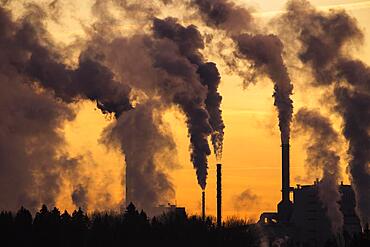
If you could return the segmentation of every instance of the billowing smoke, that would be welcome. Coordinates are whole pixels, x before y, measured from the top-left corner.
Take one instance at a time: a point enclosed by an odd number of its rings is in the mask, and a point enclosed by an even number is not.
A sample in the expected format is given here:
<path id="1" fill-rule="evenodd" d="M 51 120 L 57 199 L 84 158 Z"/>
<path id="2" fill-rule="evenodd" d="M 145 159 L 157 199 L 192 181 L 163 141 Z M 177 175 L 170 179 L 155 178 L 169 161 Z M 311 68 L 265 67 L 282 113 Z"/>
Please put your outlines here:
<path id="1" fill-rule="evenodd" d="M 81 184 L 78 184 L 74 189 L 71 195 L 72 201 L 76 207 L 80 208 L 86 211 L 88 208 L 87 209 L 88 203 L 87 188 Z"/>
<path id="2" fill-rule="evenodd" d="M 166 167 L 176 167 L 176 146 L 174 141 L 169 133 L 164 130 L 167 129 L 162 120 L 163 106 L 157 101 L 149 101 L 139 105 L 133 110 L 126 113 L 119 118 L 118 121 L 105 130 L 103 140 L 108 145 L 117 144 L 125 155 L 126 167 L 126 196 L 127 194 L 126 203 L 133 202 L 137 207 L 142 208 L 150 212 L 157 206 L 173 199 L 174 195 L 174 188 L 166 173 Z"/>
<path id="3" fill-rule="evenodd" d="M 154 34 L 160 38 L 166 38 L 175 42 L 182 56 L 186 57 L 189 61 L 191 63 L 197 66 L 197 72 L 200 78 L 200 82 L 207 87 L 207 95 L 205 101 L 206 109 L 209 115 L 209 122 L 212 128 L 211 138 L 217 160 L 220 159 L 222 155 L 222 151 L 224 130 L 224 125 L 222 117 L 222 112 L 220 108 L 222 98 L 218 91 L 218 87 L 220 83 L 220 75 L 215 63 L 209 62 L 204 62 L 204 59 L 199 50 L 204 48 L 203 38 L 195 26 L 184 27 L 176 22 L 178 20 L 171 18 L 166 18 L 165 20 L 155 19 L 153 25 Z"/>
<path id="4" fill-rule="evenodd" d="M 129 98 L 130 89 L 127 85 L 114 80 L 112 72 L 98 61 L 98 58 L 87 55 L 91 53 L 88 48 L 80 55 L 78 67 L 75 69 L 71 69 L 61 61 L 61 58 L 49 38 L 42 19 L 43 15 L 42 10 L 35 7 L 34 11 L 39 11 L 36 13 L 30 13 L 16 22 L 9 23 L 11 21 L 0 23 L 4 36 L 1 44 L 7 44 L 7 53 L 12 55 L 11 61 L 18 73 L 27 77 L 29 82 L 35 81 L 44 88 L 52 90 L 55 94 L 55 96 L 67 103 L 72 103 L 82 99 L 88 99 L 96 102 L 99 109 L 104 113 L 114 113 L 117 117 L 123 112 L 131 109 Z"/>
<path id="5" fill-rule="evenodd" d="M 176 19 L 170 18 L 163 20 L 154 18 L 151 32 L 130 36 L 119 36 L 111 40 L 103 40 L 99 37 L 97 42 L 91 42 L 93 53 L 103 54 L 105 64 L 112 69 L 117 79 L 134 88 L 134 97 L 140 105 L 142 100 L 151 99 L 158 99 L 167 109 L 175 105 L 185 114 L 190 140 L 191 160 L 196 170 L 199 185 L 204 189 L 206 184 L 208 162 L 207 157 L 210 153 L 207 137 L 211 134 L 215 149 L 215 153 L 220 154 L 222 150 L 223 132 L 224 127 L 220 109 L 221 97 L 217 91 L 220 79 L 216 64 L 205 62 L 199 51 L 204 48 L 202 37 L 195 26 L 184 27 L 178 24 Z M 126 160 L 129 164 L 128 158 L 126 155 Z M 134 63 L 131 61 L 140 61 Z"/>
<path id="6" fill-rule="evenodd" d="M 34 209 L 45 203 L 53 206 L 58 195 L 64 173 L 72 173 L 78 170 L 79 159 L 70 158 L 64 149 L 64 139 L 62 129 L 65 122 L 73 120 L 75 115 L 69 105 L 79 100 L 88 99 L 96 102 L 103 113 L 114 113 L 118 118 L 122 112 L 132 109 L 129 99 L 130 88 L 126 85 L 115 81 L 112 72 L 93 57 L 89 57 L 87 51 L 81 54 L 77 68 L 72 69 L 63 63 L 47 33 L 44 27 L 43 10 L 35 5 L 23 16 L 17 20 L 13 20 L 11 13 L 0 7 L 0 41 L 1 65 L 2 109 L 3 117 L 1 138 L 2 142 L 1 169 L 5 179 L 1 179 L 4 190 L 2 201 L 4 208 L 14 209 L 22 205 Z"/>
<path id="7" fill-rule="evenodd" d="M 73 120 L 75 116 L 73 112 L 66 104 L 56 101 L 51 93 L 40 89 L 38 85 L 23 83 L 31 80 L 21 72 L 29 58 L 29 53 L 20 47 L 31 41 L 23 38 L 28 37 L 25 23 L 14 22 L 10 13 L 0 6 L 0 111 L 2 115 L 0 122 L 0 182 L 1 186 L 0 201 L 0 208 L 14 210 L 22 205 L 34 211 L 42 204 L 55 205 L 55 200 L 58 195 L 61 183 L 61 173 L 66 170 L 75 169 L 79 161 L 70 158 L 63 150 L 64 140 L 61 130 L 65 122 Z"/>
<path id="8" fill-rule="evenodd" d="M 293 91 L 293 87 L 286 67 L 284 63 L 282 55 L 283 49 L 283 44 L 277 36 L 273 35 L 256 35 L 242 34 L 235 38 L 240 53 L 248 59 L 252 61 L 256 67 L 266 73 L 274 83 L 274 105 L 277 107 L 279 120 L 279 126 L 281 133 L 281 144 L 289 144 L 290 132 L 290 124 L 292 120 L 293 106 L 293 102 L 290 97 Z"/>
<path id="9" fill-rule="evenodd" d="M 310 67 L 316 80 L 314 86 L 334 88 L 334 97 L 336 101 L 334 110 L 341 114 L 343 121 L 343 133 L 349 143 L 348 153 L 350 158 L 348 170 L 352 184 L 356 194 L 357 210 L 363 226 L 370 221 L 370 183 L 369 164 L 370 158 L 369 154 L 370 144 L 369 132 L 370 120 L 370 89 L 369 85 L 370 77 L 370 68 L 360 61 L 352 59 L 350 55 L 346 52 L 351 45 L 361 42 L 363 35 L 357 25 L 356 20 L 343 11 L 331 11 L 326 13 L 315 10 L 306 0 L 289 1 L 286 13 L 280 19 L 281 24 L 290 27 L 293 38 L 296 34 L 302 45 L 301 49 L 298 53 L 301 61 Z M 284 32 L 288 31 L 284 27 Z"/>
<path id="10" fill-rule="evenodd" d="M 295 115 L 295 119 L 300 131 L 309 135 L 309 141 L 307 142 L 306 159 L 306 163 L 308 170 L 318 170 L 322 171 L 322 179 L 318 185 L 319 197 L 323 204 L 331 224 L 331 229 L 334 234 L 341 234 L 343 227 L 343 215 L 340 209 L 339 201 L 341 200 L 341 196 L 338 185 L 341 177 L 340 162 L 339 164 L 340 158 L 335 147 L 339 142 L 339 137 L 337 133 L 333 128 L 328 118 L 322 116 L 319 112 L 305 108 L 301 108 Z"/>
<path id="11" fill-rule="evenodd" d="M 274 35 L 255 35 L 247 33 L 256 29 L 251 13 L 246 9 L 226 0 L 219 0 L 215 1 L 207 0 L 194 0 L 193 4 L 197 6 L 203 18 L 208 25 L 216 27 L 227 32 L 237 45 L 238 52 L 242 57 L 252 61 L 255 68 L 267 74 L 274 83 L 274 105 L 278 108 L 279 121 L 279 125 L 281 133 L 281 140 L 282 144 L 289 144 L 290 132 L 290 124 L 292 119 L 293 103 L 290 97 L 293 91 L 293 87 L 286 67 L 282 57 L 283 45 L 279 38 Z"/>
<path id="12" fill-rule="evenodd" d="M 250 11 L 249 11 L 243 7 L 238 6 L 231 1 L 225 0 L 191 0 L 192 4 L 199 8 L 201 14 L 207 25 L 218 28 L 224 30 L 232 35 L 236 35 L 246 31 L 254 30 L 255 29 L 253 17 Z"/>

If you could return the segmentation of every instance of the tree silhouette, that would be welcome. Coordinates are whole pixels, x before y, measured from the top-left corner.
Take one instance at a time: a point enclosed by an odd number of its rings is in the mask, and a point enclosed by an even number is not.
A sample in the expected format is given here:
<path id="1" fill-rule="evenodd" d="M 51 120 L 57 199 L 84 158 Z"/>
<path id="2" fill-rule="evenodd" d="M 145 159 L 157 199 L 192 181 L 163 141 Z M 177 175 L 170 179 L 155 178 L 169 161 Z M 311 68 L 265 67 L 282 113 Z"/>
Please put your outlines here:
<path id="1" fill-rule="evenodd" d="M 101 212 L 88 215 L 80 209 L 74 211 L 71 216 L 66 210 L 62 215 L 58 209 L 54 207 L 50 212 L 45 204 L 35 215 L 34 219 L 29 211 L 22 207 L 14 215 L 10 212 L 0 212 L 0 247 L 24 246 L 81 247 L 108 247 L 131 246 L 229 246 L 231 247 L 240 246 L 256 247 L 261 245 L 261 236 L 257 225 L 240 219 L 234 218 L 229 219 L 218 229 L 214 218 L 208 217 L 204 220 L 197 216 L 188 216 L 175 210 L 167 212 L 159 216 L 150 219 L 144 211 L 138 211 L 131 202 L 123 213 Z M 367 225 L 364 231 L 353 236 L 344 233 L 345 247 L 359 247 L 370 246 L 370 231 Z M 301 243 L 288 240 L 284 246 L 303 246 Z M 336 246 L 336 239 L 331 239 L 327 242 L 327 246 Z M 268 246 L 273 246 L 272 240 Z"/>

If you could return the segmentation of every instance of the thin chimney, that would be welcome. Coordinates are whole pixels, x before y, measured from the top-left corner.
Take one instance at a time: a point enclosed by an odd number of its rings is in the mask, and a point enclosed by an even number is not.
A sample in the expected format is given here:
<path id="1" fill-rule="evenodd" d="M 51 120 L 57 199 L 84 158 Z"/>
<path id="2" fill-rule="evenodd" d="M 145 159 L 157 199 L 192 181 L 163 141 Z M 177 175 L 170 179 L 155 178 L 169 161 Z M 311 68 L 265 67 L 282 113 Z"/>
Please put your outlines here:
<path id="1" fill-rule="evenodd" d="M 205 192 L 203 189 L 202 194 L 202 219 L 204 222 L 205 218 Z"/>
<path id="2" fill-rule="evenodd" d="M 285 201 L 289 201 L 290 185 L 290 155 L 289 144 L 282 144 L 282 200 Z"/>
<path id="3" fill-rule="evenodd" d="M 220 227 L 221 227 L 222 217 L 222 195 L 221 170 L 221 164 L 217 164 L 217 226 Z"/>
<path id="4" fill-rule="evenodd" d="M 288 144 L 282 144 L 282 191 L 282 199 L 280 203 L 278 205 L 278 217 L 281 222 L 288 222 L 290 218 L 292 210 L 292 203 L 290 200 L 290 170 L 289 172 L 290 166 L 290 149 L 290 145 Z"/>

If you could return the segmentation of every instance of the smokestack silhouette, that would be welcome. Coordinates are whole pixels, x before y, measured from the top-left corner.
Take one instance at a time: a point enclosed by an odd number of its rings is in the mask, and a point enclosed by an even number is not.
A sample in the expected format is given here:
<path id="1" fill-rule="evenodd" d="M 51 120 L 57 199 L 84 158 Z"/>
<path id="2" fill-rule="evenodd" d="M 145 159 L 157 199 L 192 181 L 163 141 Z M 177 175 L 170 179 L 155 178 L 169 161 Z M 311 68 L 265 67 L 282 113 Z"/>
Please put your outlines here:
<path id="1" fill-rule="evenodd" d="M 278 205 L 278 216 L 280 221 L 285 222 L 289 221 L 292 209 L 292 203 L 289 198 L 290 190 L 290 148 L 289 144 L 283 144 L 281 145 L 282 151 L 282 191 L 281 189 L 282 195 L 282 200 Z"/>
<path id="2" fill-rule="evenodd" d="M 205 221 L 205 192 L 203 189 L 202 194 L 202 220 Z"/>
<path id="3" fill-rule="evenodd" d="M 217 227 L 221 227 L 222 217 L 222 184 L 221 164 L 217 164 Z"/>
<path id="4" fill-rule="evenodd" d="M 282 149 L 282 200 L 284 201 L 289 200 L 290 179 L 290 149 L 289 151 L 290 147 L 289 144 L 283 144 L 281 145 Z"/>
<path id="5" fill-rule="evenodd" d="M 361 61 L 353 59 L 347 51 L 355 44 L 361 44 L 364 36 L 355 19 L 342 10 L 326 12 L 318 11 L 307 1 L 289 1 L 286 12 L 279 20 L 282 26 L 281 32 L 284 32 L 284 36 L 290 36 L 301 42 L 300 48 L 297 55 L 303 64 L 310 67 L 314 77 L 314 86 L 327 87 L 333 94 L 336 104 L 328 106 L 341 115 L 343 120 L 342 133 L 349 143 L 348 153 L 350 158 L 347 170 L 356 196 L 356 211 L 360 218 L 363 228 L 370 219 L 370 175 L 368 167 L 370 160 L 369 152 L 370 148 L 370 138 L 369 134 L 370 122 L 370 89 L 369 85 L 370 77 L 370 68 Z M 290 28 L 291 33 L 286 35 Z"/>

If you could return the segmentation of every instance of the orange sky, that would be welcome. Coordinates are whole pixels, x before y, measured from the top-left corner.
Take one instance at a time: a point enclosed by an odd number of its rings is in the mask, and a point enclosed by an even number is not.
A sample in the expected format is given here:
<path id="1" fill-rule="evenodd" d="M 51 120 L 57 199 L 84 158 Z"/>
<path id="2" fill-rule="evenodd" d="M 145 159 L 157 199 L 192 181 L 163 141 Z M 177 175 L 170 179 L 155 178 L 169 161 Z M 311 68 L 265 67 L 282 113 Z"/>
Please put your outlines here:
<path id="1" fill-rule="evenodd" d="M 224 121 L 226 126 L 223 159 L 223 215 L 228 216 L 236 215 L 249 218 L 257 218 L 262 211 L 274 211 L 280 198 L 280 176 L 281 172 L 280 157 L 280 139 L 277 124 L 277 116 L 273 106 L 272 89 L 272 83 L 267 79 L 261 79 L 258 84 L 243 90 L 241 77 L 227 75 L 222 67 L 222 83 L 220 89 L 223 99 L 222 105 Z M 121 184 L 121 180 L 124 169 L 124 160 L 121 154 L 115 150 L 108 151 L 106 147 L 99 143 L 101 131 L 112 121 L 103 116 L 90 102 L 84 102 L 77 106 L 79 112 L 76 121 L 67 124 L 64 130 L 68 143 L 68 149 L 71 154 L 77 155 L 82 154 L 86 156 L 84 166 L 84 174 L 89 178 L 90 192 L 90 209 L 106 209 L 99 201 L 99 192 L 107 190 L 112 194 L 112 201 L 106 205 L 113 206 L 123 199 L 124 191 Z M 181 167 L 169 173 L 176 188 L 176 200 L 172 202 L 185 207 L 189 213 L 199 213 L 201 191 L 196 180 L 195 172 L 189 159 L 187 131 L 185 127 L 184 118 L 177 112 L 167 112 L 165 118 L 170 125 L 176 141 L 178 150 L 178 159 Z M 55 40 L 66 44 L 74 40 L 78 36 L 84 36 L 82 25 L 88 23 L 91 17 L 89 12 L 92 0 L 80 1 L 72 1 L 66 0 L 65 10 L 60 23 L 50 22 L 49 28 Z M 357 18 L 366 35 L 365 47 L 356 54 L 367 63 L 370 64 L 370 32 L 367 25 L 370 21 L 370 1 L 330 0 L 320 1 L 311 1 L 314 5 L 323 9 L 338 7 L 344 8 Z M 305 138 L 293 134 L 291 145 L 291 185 L 302 182 L 296 177 L 304 177 L 304 161 L 305 157 L 304 144 Z M 293 96 L 295 111 L 302 106 L 320 108 L 318 101 L 320 92 L 316 91 L 303 90 L 302 86 L 306 83 L 306 79 L 292 73 L 292 78 L 295 88 Z M 238 2 L 256 7 L 259 17 L 266 21 L 284 8 L 284 1 L 266 0 L 239 0 Z M 212 155 L 209 159 L 209 175 L 207 189 L 207 213 L 215 215 L 216 190 L 215 185 L 215 160 Z M 257 195 L 257 201 L 236 212 L 232 198 L 246 189 Z M 58 199 L 58 204 L 61 208 L 74 209 L 70 197 L 71 190 L 66 182 L 65 189 Z M 344 172 L 344 181 L 349 182 Z"/>

